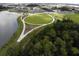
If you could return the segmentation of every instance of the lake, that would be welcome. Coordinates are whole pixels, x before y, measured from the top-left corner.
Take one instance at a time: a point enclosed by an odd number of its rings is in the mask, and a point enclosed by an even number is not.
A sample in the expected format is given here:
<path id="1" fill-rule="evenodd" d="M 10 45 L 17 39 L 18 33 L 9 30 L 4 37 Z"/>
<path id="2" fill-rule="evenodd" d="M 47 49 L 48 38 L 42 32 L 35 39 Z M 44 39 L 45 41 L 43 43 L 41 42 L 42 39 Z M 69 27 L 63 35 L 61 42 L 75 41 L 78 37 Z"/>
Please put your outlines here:
<path id="1" fill-rule="evenodd" d="M 11 37 L 13 34 L 13 32 L 14 34 L 17 29 L 18 27 L 17 17 L 18 19 L 19 14 L 15 13 L 15 12 L 1 11 L 0 14 L 0 47 L 6 43 Z"/>

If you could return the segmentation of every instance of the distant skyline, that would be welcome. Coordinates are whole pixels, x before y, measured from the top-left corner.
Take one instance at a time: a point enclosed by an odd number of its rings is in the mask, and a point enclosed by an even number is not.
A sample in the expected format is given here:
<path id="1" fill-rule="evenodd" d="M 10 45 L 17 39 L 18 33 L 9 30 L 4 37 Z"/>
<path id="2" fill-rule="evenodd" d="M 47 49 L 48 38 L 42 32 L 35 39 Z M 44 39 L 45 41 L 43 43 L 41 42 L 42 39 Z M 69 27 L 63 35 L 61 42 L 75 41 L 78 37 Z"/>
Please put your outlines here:
<path id="1" fill-rule="evenodd" d="M 75 4 L 79 4 L 79 0 L 0 0 L 0 3 L 66 3 Z"/>

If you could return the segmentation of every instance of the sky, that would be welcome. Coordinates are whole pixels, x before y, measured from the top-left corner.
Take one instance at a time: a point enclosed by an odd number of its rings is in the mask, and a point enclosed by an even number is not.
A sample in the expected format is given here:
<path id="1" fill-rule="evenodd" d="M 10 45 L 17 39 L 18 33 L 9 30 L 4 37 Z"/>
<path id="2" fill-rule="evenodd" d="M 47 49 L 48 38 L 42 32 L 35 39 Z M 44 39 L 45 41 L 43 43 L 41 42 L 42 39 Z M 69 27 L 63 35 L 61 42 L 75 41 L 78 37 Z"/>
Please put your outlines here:
<path id="1" fill-rule="evenodd" d="M 0 0 L 0 3 L 70 3 L 79 4 L 79 0 Z"/>

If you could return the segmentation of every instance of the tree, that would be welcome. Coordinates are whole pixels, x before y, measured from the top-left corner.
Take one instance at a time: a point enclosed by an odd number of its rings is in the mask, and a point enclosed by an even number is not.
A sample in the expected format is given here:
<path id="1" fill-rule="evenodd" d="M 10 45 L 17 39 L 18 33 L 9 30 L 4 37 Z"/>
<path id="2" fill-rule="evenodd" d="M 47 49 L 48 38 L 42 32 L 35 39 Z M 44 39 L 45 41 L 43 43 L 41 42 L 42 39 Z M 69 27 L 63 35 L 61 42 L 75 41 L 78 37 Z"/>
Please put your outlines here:
<path id="1" fill-rule="evenodd" d="M 61 11 L 69 11 L 70 9 L 71 8 L 67 6 L 63 6 L 59 8 Z"/>
<path id="2" fill-rule="evenodd" d="M 55 5 L 54 7 L 50 8 L 54 10 L 58 9 Z"/>
<path id="3" fill-rule="evenodd" d="M 56 47 L 57 51 L 56 50 L 56 55 L 67 55 L 67 53 L 65 47 L 65 43 L 61 38 L 57 37 L 55 42 L 54 43 Z"/>
<path id="4" fill-rule="evenodd" d="M 55 45 L 50 41 L 47 39 L 46 40 L 46 36 L 41 42 L 42 46 L 42 55 L 54 55 L 54 53 L 56 49 L 55 50 Z"/>
<path id="5" fill-rule="evenodd" d="M 51 30 L 46 33 L 46 34 L 52 38 L 55 38 L 56 36 L 56 31 L 53 29 L 49 29 Z"/>
<path id="6" fill-rule="evenodd" d="M 42 47 L 41 42 L 37 42 L 34 46 L 33 51 L 34 51 L 34 55 L 41 55 L 42 53 Z"/>
<path id="7" fill-rule="evenodd" d="M 74 55 L 78 55 L 79 53 L 79 49 L 75 47 L 72 47 L 72 54 Z"/>

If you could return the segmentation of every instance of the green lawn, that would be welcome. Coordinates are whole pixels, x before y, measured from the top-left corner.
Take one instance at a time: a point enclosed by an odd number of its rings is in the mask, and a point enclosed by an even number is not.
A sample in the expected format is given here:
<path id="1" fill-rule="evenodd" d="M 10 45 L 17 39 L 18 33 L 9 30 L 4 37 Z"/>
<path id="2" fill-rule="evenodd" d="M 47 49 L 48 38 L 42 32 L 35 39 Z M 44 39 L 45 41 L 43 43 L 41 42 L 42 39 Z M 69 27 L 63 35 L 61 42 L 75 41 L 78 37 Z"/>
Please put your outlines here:
<path id="1" fill-rule="evenodd" d="M 72 14 L 62 14 L 58 13 L 54 13 L 50 15 L 54 16 L 56 19 L 62 20 L 64 16 L 65 17 L 68 17 L 77 23 L 79 23 L 79 14 L 75 13 L 76 14 L 70 13 Z"/>
<path id="2" fill-rule="evenodd" d="M 79 14 L 75 14 L 77 13 L 73 14 L 66 14 L 66 17 L 68 17 L 77 23 L 79 23 Z"/>
<path id="3" fill-rule="evenodd" d="M 46 24 L 52 21 L 52 19 L 48 14 L 42 13 L 37 13 L 39 14 L 34 14 L 27 17 L 25 21 L 28 23 L 35 24 Z"/>
<path id="4" fill-rule="evenodd" d="M 64 14 L 54 13 L 50 15 L 54 16 L 56 19 L 62 20 L 64 16 Z"/>

